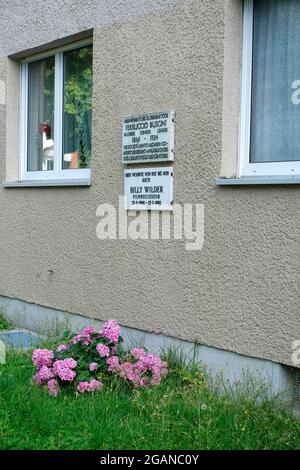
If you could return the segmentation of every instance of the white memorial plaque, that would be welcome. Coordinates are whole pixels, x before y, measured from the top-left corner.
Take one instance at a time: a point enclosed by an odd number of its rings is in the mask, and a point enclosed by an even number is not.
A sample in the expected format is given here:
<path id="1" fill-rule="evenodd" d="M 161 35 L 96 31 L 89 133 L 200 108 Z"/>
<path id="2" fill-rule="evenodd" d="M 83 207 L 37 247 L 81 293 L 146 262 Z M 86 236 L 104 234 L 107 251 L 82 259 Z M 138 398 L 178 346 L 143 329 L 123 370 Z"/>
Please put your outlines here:
<path id="1" fill-rule="evenodd" d="M 157 167 L 153 168 L 143 168 L 127 169 L 124 171 L 125 201 L 125 208 L 129 210 L 172 210 L 173 198 L 173 167 Z"/>
<path id="2" fill-rule="evenodd" d="M 125 116 L 123 123 L 122 161 L 125 164 L 149 162 L 174 161 L 174 111 L 168 112 L 161 112 L 132 116 Z"/>

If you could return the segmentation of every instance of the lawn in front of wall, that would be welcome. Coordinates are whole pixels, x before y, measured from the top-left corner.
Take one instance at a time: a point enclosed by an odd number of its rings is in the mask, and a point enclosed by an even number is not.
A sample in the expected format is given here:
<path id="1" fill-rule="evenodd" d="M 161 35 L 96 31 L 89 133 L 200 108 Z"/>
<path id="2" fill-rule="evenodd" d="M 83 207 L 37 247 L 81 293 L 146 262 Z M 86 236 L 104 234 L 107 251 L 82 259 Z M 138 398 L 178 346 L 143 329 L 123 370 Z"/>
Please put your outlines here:
<path id="1" fill-rule="evenodd" d="M 33 385 L 31 379 L 34 370 L 29 352 L 8 352 L 6 365 L 0 365 L 0 449 L 85 449 L 126 450 L 133 449 L 158 450 L 243 449 L 300 449 L 300 424 L 281 405 L 279 401 L 270 401 L 261 397 L 250 398 L 228 394 L 222 396 L 215 394 L 208 385 L 204 374 L 196 366 L 189 370 L 181 365 L 179 361 L 170 360 L 171 370 L 169 375 L 160 386 L 142 390 L 132 390 L 118 382 L 108 384 L 96 395 L 75 395 L 69 392 L 63 392 L 56 398 L 49 396 L 46 391 Z"/>
<path id="2" fill-rule="evenodd" d="M 0 311 L 0 331 L 3 330 L 9 330 L 11 327 L 11 325 L 9 321 L 5 319 L 3 315 L 2 315 Z"/>

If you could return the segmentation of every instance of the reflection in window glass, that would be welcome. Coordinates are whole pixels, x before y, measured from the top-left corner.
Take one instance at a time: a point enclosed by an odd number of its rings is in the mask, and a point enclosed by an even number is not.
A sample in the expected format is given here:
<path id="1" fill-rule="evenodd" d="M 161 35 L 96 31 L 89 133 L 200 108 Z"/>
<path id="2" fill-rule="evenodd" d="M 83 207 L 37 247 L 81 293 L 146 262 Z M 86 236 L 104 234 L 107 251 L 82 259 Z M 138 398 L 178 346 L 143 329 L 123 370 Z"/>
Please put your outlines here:
<path id="1" fill-rule="evenodd" d="M 89 168 L 91 155 L 91 131 L 92 109 L 92 46 L 87 46 L 64 53 L 64 103 L 63 126 L 63 169 Z"/>
<path id="2" fill-rule="evenodd" d="M 27 167 L 28 171 L 34 171 L 53 170 L 54 154 L 54 96 L 55 60 L 53 56 L 42 60 L 34 62 L 28 64 L 28 144 L 28 160 Z"/>
<path id="3" fill-rule="evenodd" d="M 295 53 L 295 46 L 300 40 L 300 0 L 278 0 L 274 1 L 264 0 L 254 1 L 253 67 L 251 125 L 251 163 L 259 163 L 300 160 L 299 130 L 300 124 L 300 115 L 299 108 L 293 99 L 293 91 L 298 89 L 298 82 L 300 75 L 300 64 L 297 53 Z"/>

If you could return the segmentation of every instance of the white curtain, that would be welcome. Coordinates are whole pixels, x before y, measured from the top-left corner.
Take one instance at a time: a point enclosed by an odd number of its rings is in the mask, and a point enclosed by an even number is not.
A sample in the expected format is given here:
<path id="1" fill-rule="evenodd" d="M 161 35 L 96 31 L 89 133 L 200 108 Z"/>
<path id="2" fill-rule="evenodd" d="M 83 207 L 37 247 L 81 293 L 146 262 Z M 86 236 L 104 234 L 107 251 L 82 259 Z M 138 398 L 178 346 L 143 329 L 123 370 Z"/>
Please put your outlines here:
<path id="1" fill-rule="evenodd" d="M 291 88 L 297 79 L 299 90 L 298 97 L 300 103 L 300 0 L 254 0 L 253 66 L 252 89 L 251 134 L 250 161 L 253 163 L 264 162 L 300 160 L 300 104 L 296 104 L 295 99 L 298 90 Z"/>

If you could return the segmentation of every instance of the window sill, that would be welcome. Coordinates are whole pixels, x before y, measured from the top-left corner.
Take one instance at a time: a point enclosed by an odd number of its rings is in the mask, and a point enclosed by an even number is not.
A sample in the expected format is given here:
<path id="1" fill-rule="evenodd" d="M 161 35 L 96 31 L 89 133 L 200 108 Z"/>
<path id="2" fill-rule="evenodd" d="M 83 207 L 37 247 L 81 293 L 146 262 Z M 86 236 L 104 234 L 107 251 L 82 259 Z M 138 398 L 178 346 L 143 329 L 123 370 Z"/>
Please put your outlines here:
<path id="1" fill-rule="evenodd" d="M 217 186 L 229 186 L 252 185 L 276 185 L 280 184 L 281 185 L 300 184 L 300 176 L 290 177 L 289 176 L 283 177 L 275 177 L 277 176 L 269 177 L 251 177 L 231 178 L 227 178 L 217 177 L 214 181 Z"/>
<path id="2" fill-rule="evenodd" d="M 5 188 L 13 188 L 36 187 L 64 187 L 85 186 L 87 187 L 91 185 L 90 179 L 67 179 L 63 180 L 55 180 L 33 181 L 6 181 L 1 184 Z"/>

